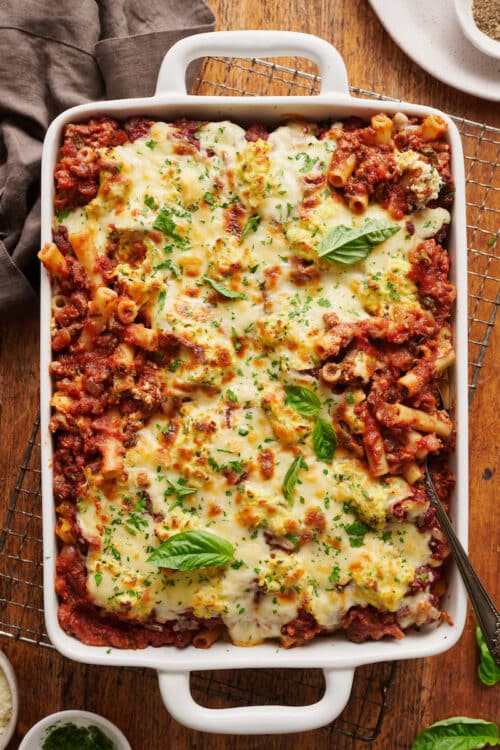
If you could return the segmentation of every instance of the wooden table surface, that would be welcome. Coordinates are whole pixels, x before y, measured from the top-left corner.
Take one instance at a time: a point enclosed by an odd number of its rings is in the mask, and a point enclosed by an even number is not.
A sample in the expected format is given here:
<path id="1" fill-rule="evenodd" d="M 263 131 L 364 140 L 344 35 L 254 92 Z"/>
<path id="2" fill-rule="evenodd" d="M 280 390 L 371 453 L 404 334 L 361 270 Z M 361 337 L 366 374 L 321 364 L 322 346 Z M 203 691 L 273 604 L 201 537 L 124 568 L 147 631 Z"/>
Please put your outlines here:
<path id="1" fill-rule="evenodd" d="M 81 665 L 61 657 L 51 649 L 3 638 L 0 643 L 14 665 L 19 681 L 21 704 L 17 732 L 8 750 L 14 750 L 30 726 L 49 713 L 72 707 L 99 712 L 117 724 L 124 732 L 135 750 L 253 748 L 320 750 L 328 748 L 360 748 L 364 743 L 323 730 L 298 735 L 255 737 L 206 735 L 185 729 L 170 717 L 162 706 L 155 673 Z M 500 127 L 499 106 L 462 93 L 432 78 L 405 56 L 384 31 L 366 0 L 209 0 L 217 18 L 217 29 L 272 28 L 312 32 L 334 43 L 344 57 L 350 84 L 399 98 L 435 106 L 476 121 Z M 464 634 L 457 646 L 441 656 L 398 663 L 394 684 L 387 693 L 388 706 L 381 733 L 371 746 L 377 750 L 407 750 L 419 729 L 435 721 L 457 714 L 498 720 L 499 688 L 486 688 L 476 677 L 477 654 L 473 636 L 474 618 L 469 614 Z M 500 353 L 500 323 L 493 331 L 471 410 L 470 443 L 470 491 L 471 495 L 470 556 L 487 587 L 498 600 L 498 518 L 496 485 L 500 436 L 495 400 L 500 396 L 497 364 Z M 4 522 L 8 499 L 12 490 L 37 406 L 38 370 L 38 311 L 26 310 L 24 317 L 0 322 L 0 484 L 2 491 L 0 522 Z M 292 689 L 285 681 L 283 697 L 293 699 Z"/>

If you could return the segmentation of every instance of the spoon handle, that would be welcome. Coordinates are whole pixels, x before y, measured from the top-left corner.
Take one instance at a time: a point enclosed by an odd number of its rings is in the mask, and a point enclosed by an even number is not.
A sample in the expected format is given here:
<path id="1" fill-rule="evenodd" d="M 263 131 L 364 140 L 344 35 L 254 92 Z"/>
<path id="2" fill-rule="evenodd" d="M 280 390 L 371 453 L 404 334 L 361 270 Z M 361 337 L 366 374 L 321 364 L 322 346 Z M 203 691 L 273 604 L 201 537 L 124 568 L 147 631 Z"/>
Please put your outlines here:
<path id="1" fill-rule="evenodd" d="M 456 534 L 435 490 L 427 465 L 425 465 L 425 476 L 424 480 L 431 503 L 435 509 L 438 520 L 453 552 L 454 559 L 458 567 L 465 585 L 481 630 L 495 663 L 500 667 L 500 615 L 477 574 Z"/>

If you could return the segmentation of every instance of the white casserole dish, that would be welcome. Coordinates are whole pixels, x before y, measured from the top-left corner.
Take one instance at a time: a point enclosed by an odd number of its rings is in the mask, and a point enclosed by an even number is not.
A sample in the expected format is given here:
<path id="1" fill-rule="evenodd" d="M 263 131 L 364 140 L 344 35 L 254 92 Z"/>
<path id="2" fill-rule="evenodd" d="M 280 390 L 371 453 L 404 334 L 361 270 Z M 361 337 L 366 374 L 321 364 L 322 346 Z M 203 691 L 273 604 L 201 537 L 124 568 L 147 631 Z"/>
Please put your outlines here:
<path id="1" fill-rule="evenodd" d="M 51 360 L 50 329 L 50 284 L 47 272 L 42 268 L 41 301 L 41 390 L 44 571 L 44 596 L 47 631 L 55 647 L 65 656 L 82 662 L 115 666 L 149 667 L 158 670 L 161 694 L 168 710 L 179 722 L 196 730 L 236 734 L 290 733 L 318 728 L 336 719 L 348 701 L 355 667 L 367 663 L 430 656 L 445 651 L 459 640 L 466 617 L 466 594 L 454 565 L 449 569 L 449 589 L 442 604 L 455 623 L 408 635 L 401 641 L 351 643 L 342 635 L 315 640 L 309 646 L 286 650 L 269 643 L 246 649 L 218 641 L 208 650 L 149 647 L 144 650 L 118 650 L 85 645 L 63 631 L 57 621 L 57 599 L 54 589 L 56 542 L 54 531 L 55 517 L 52 487 L 52 443 L 49 431 L 51 384 L 48 367 Z M 379 111 L 423 117 L 437 110 L 412 104 L 362 100 L 350 97 L 345 67 L 339 53 L 325 41 L 309 35 L 276 31 L 238 31 L 204 34 L 183 39 L 170 50 L 162 63 L 155 95 L 150 98 L 101 102 L 79 106 L 62 113 L 50 126 L 44 144 L 42 171 L 42 245 L 50 241 L 53 216 L 53 173 L 65 124 L 108 114 L 121 119 L 141 114 L 167 120 L 182 117 L 211 120 L 227 119 L 239 122 L 277 123 L 296 115 L 312 120 L 339 119 L 355 115 L 368 119 Z M 185 71 L 191 61 L 206 55 L 253 58 L 298 55 L 313 59 L 319 66 L 322 78 L 321 93 L 316 96 L 278 97 L 207 97 L 187 95 L 185 88 Z M 467 294 L 465 203 L 465 186 L 461 139 L 453 120 L 438 112 L 446 120 L 452 149 L 452 169 L 456 186 L 455 201 L 449 245 L 452 262 L 451 279 L 458 289 L 454 321 L 457 362 L 452 380 L 454 411 L 457 428 L 457 450 L 450 460 L 458 481 L 451 505 L 455 527 L 465 547 L 467 540 L 468 502 L 467 439 Z M 323 668 L 326 693 L 317 703 L 301 707 L 274 705 L 211 710 L 195 703 L 190 692 L 189 672 L 194 670 L 258 668 Z"/>

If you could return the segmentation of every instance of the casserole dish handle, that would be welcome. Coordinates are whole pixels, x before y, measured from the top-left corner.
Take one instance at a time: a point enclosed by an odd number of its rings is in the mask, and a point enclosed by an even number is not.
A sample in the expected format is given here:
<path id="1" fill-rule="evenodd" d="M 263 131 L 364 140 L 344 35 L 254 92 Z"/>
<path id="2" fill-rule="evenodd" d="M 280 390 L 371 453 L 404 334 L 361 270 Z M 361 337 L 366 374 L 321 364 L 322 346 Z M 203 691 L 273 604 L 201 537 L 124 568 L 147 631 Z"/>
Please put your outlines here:
<path id="1" fill-rule="evenodd" d="M 347 73 L 342 57 L 336 49 L 326 41 L 313 35 L 298 32 L 263 30 L 246 30 L 244 31 L 227 31 L 207 33 L 189 36 L 177 42 L 165 55 L 159 73 L 155 96 L 170 94 L 186 95 L 185 75 L 188 63 L 205 56 L 220 56 L 242 58 L 302 56 L 312 60 L 318 65 L 321 77 L 321 94 L 332 93 L 349 95 Z"/>
<path id="2" fill-rule="evenodd" d="M 195 702 L 190 691 L 190 672 L 159 671 L 159 685 L 163 701 L 170 714 L 181 724 L 195 730 L 214 733 L 259 735 L 266 734 L 285 734 L 311 730 L 324 726 L 334 720 L 341 712 L 349 699 L 354 673 L 354 669 L 324 669 L 325 691 L 323 696 L 318 702 L 303 706 L 266 705 L 213 709 L 202 706 Z"/>

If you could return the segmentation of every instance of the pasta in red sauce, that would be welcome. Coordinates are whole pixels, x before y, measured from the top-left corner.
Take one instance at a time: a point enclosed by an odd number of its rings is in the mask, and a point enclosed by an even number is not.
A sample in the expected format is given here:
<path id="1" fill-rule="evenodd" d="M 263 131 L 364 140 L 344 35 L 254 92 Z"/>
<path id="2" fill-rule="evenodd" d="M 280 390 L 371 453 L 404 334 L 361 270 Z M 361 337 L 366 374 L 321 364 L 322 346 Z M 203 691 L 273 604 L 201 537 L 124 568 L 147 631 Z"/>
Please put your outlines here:
<path id="1" fill-rule="evenodd" d="M 440 498 L 447 503 L 454 483 L 446 462 L 454 441 L 453 422 L 441 403 L 437 386 L 455 360 L 450 323 L 455 296 L 446 241 L 453 188 L 445 122 L 436 116 L 419 119 L 379 114 L 368 123 L 353 119 L 324 126 L 303 122 L 275 128 L 182 120 L 165 124 L 138 117 L 123 123 L 107 117 L 67 126 L 54 174 L 56 220 L 52 239 L 39 254 L 52 279 L 53 472 L 59 546 L 56 583 L 61 627 L 87 644 L 120 648 L 172 645 L 206 648 L 222 637 L 245 646 L 272 637 L 288 648 L 343 628 L 351 641 L 403 637 L 406 629 L 438 621 L 442 571 L 450 553 L 422 484 L 422 464 L 427 455 Z M 199 542 L 202 529 L 217 535 L 219 546 L 235 553 L 225 562 L 185 569 L 152 563 L 157 550 L 182 532 Z"/>

